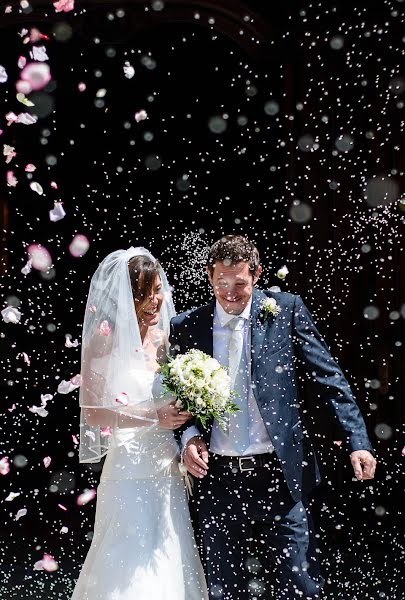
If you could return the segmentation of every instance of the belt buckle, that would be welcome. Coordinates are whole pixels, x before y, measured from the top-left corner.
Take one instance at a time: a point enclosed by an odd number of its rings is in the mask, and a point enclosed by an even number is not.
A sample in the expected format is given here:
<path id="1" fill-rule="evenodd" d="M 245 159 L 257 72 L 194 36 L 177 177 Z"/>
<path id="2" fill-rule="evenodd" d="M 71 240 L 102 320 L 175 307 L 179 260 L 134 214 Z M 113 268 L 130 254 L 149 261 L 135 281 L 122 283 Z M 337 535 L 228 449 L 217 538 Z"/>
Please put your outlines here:
<path id="1" fill-rule="evenodd" d="M 243 462 L 244 460 L 248 460 L 252 461 L 253 459 L 253 457 L 238 457 L 239 469 L 242 472 L 248 471 L 252 471 L 256 468 L 254 466 L 250 467 L 243 467 Z"/>

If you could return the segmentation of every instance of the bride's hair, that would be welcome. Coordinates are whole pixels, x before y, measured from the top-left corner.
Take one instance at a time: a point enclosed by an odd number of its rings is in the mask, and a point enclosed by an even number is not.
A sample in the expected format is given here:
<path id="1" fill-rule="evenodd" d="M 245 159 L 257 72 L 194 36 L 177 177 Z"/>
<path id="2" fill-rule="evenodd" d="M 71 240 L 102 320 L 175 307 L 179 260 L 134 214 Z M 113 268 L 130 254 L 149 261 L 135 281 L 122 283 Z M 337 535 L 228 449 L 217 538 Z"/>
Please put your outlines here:
<path id="1" fill-rule="evenodd" d="M 137 318 L 139 319 L 139 315 L 148 303 L 157 276 L 159 276 L 160 263 L 156 260 L 152 260 L 148 257 L 143 255 L 138 255 L 131 258 L 128 262 L 128 266 L 132 290 Z"/>

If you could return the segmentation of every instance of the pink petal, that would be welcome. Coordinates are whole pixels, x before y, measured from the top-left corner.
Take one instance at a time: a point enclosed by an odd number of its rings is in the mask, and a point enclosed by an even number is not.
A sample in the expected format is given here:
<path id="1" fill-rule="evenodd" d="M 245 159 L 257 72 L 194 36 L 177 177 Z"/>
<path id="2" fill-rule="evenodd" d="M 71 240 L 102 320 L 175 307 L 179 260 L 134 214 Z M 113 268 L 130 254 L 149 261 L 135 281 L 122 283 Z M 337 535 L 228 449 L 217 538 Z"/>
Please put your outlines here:
<path id="1" fill-rule="evenodd" d="M 78 374 L 74 376 L 73 376 L 70 381 L 71 381 L 72 385 L 76 386 L 74 387 L 79 387 L 81 384 L 81 376 L 82 375 Z"/>
<path id="2" fill-rule="evenodd" d="M 8 126 L 17 121 L 18 117 L 17 116 L 15 113 L 10 111 L 10 112 L 5 115 L 5 117 L 7 121 Z"/>
<path id="3" fill-rule="evenodd" d="M 119 393 L 115 400 L 116 402 L 125 406 L 129 405 L 128 404 L 128 394 L 124 393 L 126 392 L 123 392 Z"/>
<path id="4" fill-rule="evenodd" d="M 28 353 L 22 352 L 21 354 L 25 363 L 29 366 L 30 366 L 31 362 L 30 364 L 30 359 L 28 355 L 26 354 Z"/>
<path id="5" fill-rule="evenodd" d="M 28 246 L 28 253 L 29 257 L 32 261 L 32 266 L 36 269 L 42 271 L 46 271 L 51 267 L 52 263 L 52 258 L 48 250 L 39 244 L 32 244 Z"/>
<path id="6" fill-rule="evenodd" d="M 9 473 L 10 469 L 10 465 L 8 459 L 8 457 L 2 457 L 4 458 L 0 459 L 0 475 L 6 475 Z"/>
<path id="7" fill-rule="evenodd" d="M 50 466 L 51 462 L 51 458 L 48 456 L 43 458 L 43 463 L 46 469 L 47 468 Z"/>
<path id="8" fill-rule="evenodd" d="M 101 438 L 102 437 L 108 437 L 112 435 L 112 431 L 110 426 L 106 426 L 106 427 L 100 429 Z"/>
<path id="9" fill-rule="evenodd" d="M 73 239 L 69 246 L 69 250 L 72 256 L 76 257 L 81 257 L 85 255 L 89 248 L 90 243 L 86 236 L 80 234 L 76 234 Z"/>
<path id="10" fill-rule="evenodd" d="M 107 320 L 103 320 L 100 324 L 98 328 L 99 334 L 100 335 L 105 337 L 109 335 L 111 331 L 111 328 Z"/>
<path id="11" fill-rule="evenodd" d="M 68 12 L 73 10 L 74 8 L 74 0 L 57 0 L 59 1 L 53 3 L 56 12 Z"/>
<path id="12" fill-rule="evenodd" d="M 338 441 L 334 441 L 333 443 L 338 446 L 340 447 L 341 446 L 343 442 L 340 440 Z"/>
<path id="13" fill-rule="evenodd" d="M 63 505 L 61 504 L 56 505 L 62 510 L 64 511 L 68 511 L 67 507 L 66 507 Z"/>
<path id="14" fill-rule="evenodd" d="M 25 67 L 27 63 L 27 60 L 25 56 L 20 56 L 18 59 L 18 63 L 17 63 L 19 68 L 21 69 Z"/>
<path id="15" fill-rule="evenodd" d="M 48 572 L 53 572 L 57 570 L 59 568 L 58 564 L 51 555 L 45 553 L 42 560 L 38 561 L 34 564 L 34 570 L 44 570 Z"/>
<path id="16" fill-rule="evenodd" d="M 72 439 L 74 443 L 74 444 L 78 445 L 79 443 L 79 441 L 76 435 L 72 435 Z"/>
<path id="17" fill-rule="evenodd" d="M 58 189 L 58 187 L 56 183 L 57 182 L 52 181 L 50 184 L 53 189 Z"/>
<path id="18" fill-rule="evenodd" d="M 72 343 L 71 338 L 67 333 L 65 336 L 65 347 L 70 348 L 77 347 L 79 344 L 78 340 L 76 338 Z"/>
<path id="19" fill-rule="evenodd" d="M 10 170 L 11 171 L 7 171 L 6 176 L 7 182 L 7 186 L 11 187 L 15 187 L 17 185 L 18 181 L 14 175 L 14 172 Z"/>
<path id="20" fill-rule="evenodd" d="M 28 172 L 32 173 L 33 172 L 36 170 L 36 166 L 33 164 L 30 163 L 25 166 L 25 171 Z"/>
<path id="21" fill-rule="evenodd" d="M 49 41 L 49 37 L 48 36 L 41 33 L 37 28 L 33 27 L 30 31 L 29 40 L 32 44 L 37 42 L 41 40 L 45 40 Z"/>
<path id="22" fill-rule="evenodd" d="M 40 90 L 46 86 L 51 79 L 51 75 L 49 65 L 43 62 L 31 62 L 22 70 L 20 76 L 22 80 L 28 81 L 33 91 L 34 90 Z"/>
<path id="23" fill-rule="evenodd" d="M 78 496 L 76 502 L 78 506 L 83 506 L 85 505 L 95 498 L 96 494 L 96 489 L 90 489 L 92 490 L 87 490 Z"/>
<path id="24" fill-rule="evenodd" d="M 22 93 L 26 95 L 32 92 L 32 88 L 29 82 L 27 81 L 22 80 L 18 80 L 16 84 L 16 88 L 17 92 Z"/>
<path id="25" fill-rule="evenodd" d="M 148 116 L 145 110 L 138 111 L 140 112 L 135 113 L 135 118 L 136 122 L 139 122 L 148 118 L 146 117 Z"/>
<path id="26" fill-rule="evenodd" d="M 405 456 L 405 445 L 402 449 L 402 453 L 401 451 L 402 456 Z"/>
<path id="27" fill-rule="evenodd" d="M 86 84 L 84 82 L 80 82 L 78 85 L 78 88 L 80 92 L 82 92 L 86 90 Z"/>

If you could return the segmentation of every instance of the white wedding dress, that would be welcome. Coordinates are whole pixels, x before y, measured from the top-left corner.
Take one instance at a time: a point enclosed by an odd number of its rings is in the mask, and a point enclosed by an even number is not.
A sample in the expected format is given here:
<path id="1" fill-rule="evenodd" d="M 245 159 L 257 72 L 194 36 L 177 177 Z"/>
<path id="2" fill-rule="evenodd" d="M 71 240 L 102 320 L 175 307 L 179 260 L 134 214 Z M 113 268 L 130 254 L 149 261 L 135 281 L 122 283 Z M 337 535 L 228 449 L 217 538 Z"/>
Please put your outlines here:
<path id="1" fill-rule="evenodd" d="M 189 512 L 184 482 L 178 468 L 179 454 L 173 431 L 156 428 L 140 438 L 139 428 L 114 430 L 98 488 L 95 527 L 92 543 L 71 600 L 207 600 L 208 596 L 203 571 L 195 543 Z"/>

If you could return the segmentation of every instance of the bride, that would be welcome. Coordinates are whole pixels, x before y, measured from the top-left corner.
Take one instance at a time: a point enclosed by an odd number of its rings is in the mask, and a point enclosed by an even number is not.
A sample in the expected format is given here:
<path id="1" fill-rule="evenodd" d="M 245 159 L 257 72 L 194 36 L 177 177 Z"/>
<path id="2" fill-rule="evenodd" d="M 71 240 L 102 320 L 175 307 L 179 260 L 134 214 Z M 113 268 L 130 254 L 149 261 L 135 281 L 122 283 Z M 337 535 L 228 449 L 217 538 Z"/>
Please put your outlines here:
<path id="1" fill-rule="evenodd" d="M 144 247 L 113 252 L 104 259 L 92 278 L 83 327 L 80 403 L 81 409 L 80 462 L 97 462 L 106 455 L 97 496 L 96 520 L 93 540 L 71 600 L 207 600 L 208 596 L 202 568 L 193 536 L 184 484 L 178 468 L 179 454 L 173 432 L 190 418 L 190 414 L 178 413 L 172 397 L 164 396 L 158 366 L 167 354 L 169 325 L 174 309 L 166 277 L 160 265 Z"/>

